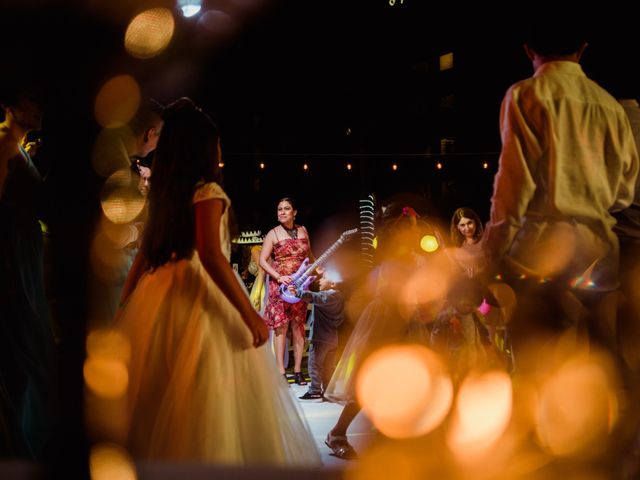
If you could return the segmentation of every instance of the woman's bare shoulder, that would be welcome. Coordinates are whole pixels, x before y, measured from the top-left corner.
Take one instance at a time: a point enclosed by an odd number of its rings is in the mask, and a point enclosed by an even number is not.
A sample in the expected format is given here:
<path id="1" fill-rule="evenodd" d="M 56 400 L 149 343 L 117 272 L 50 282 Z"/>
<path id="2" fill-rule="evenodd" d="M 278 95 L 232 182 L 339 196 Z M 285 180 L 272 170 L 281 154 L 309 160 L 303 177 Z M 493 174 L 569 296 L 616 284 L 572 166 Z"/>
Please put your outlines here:
<path id="1" fill-rule="evenodd" d="M 269 230 L 265 236 L 264 241 L 270 241 L 272 244 L 277 242 L 277 238 L 276 229 L 278 228 L 277 226 Z"/>
<path id="2" fill-rule="evenodd" d="M 309 239 L 309 235 L 307 229 L 304 225 L 299 225 L 298 229 L 299 228 L 304 234 L 304 237 L 301 238 L 305 238 Z"/>

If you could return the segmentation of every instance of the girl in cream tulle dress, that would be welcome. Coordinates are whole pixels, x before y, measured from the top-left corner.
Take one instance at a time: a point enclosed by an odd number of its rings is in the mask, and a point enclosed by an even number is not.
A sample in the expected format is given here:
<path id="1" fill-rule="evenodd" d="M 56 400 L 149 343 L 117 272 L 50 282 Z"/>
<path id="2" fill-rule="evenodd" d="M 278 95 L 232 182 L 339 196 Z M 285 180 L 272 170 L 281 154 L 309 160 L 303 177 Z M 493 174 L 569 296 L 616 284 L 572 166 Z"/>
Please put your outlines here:
<path id="1" fill-rule="evenodd" d="M 208 116 L 187 99 L 181 99 L 168 107 L 153 166 L 153 176 L 149 198 L 150 216 L 141 251 L 133 266 L 123 293 L 123 306 L 116 319 L 116 326 L 131 344 L 125 442 L 133 457 L 235 464 L 257 464 L 312 466 L 321 464 L 317 448 L 299 408 L 273 361 L 272 355 L 265 346 L 267 331 L 263 320 L 252 306 L 239 280 L 229 264 L 230 248 L 228 224 L 230 200 L 215 180 L 220 153 L 217 129 Z"/>

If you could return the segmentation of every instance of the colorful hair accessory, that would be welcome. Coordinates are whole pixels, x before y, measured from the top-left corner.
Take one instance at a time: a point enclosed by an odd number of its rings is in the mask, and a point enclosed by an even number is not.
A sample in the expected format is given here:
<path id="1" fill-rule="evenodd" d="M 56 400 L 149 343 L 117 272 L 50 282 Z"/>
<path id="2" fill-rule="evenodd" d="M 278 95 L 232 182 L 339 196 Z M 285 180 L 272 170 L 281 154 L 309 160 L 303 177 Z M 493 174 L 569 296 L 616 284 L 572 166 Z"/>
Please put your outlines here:
<path id="1" fill-rule="evenodd" d="M 412 207 L 406 206 L 402 208 L 402 215 L 405 216 L 410 216 L 416 218 L 418 218 L 419 217 L 417 213 Z"/>

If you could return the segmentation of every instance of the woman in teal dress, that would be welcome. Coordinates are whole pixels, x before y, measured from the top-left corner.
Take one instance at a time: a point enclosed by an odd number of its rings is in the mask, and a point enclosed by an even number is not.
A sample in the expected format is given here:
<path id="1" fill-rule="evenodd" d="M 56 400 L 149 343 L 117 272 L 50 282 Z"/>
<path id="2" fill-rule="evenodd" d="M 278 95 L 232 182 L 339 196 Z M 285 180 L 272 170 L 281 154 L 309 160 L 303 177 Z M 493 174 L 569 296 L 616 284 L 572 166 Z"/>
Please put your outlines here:
<path id="1" fill-rule="evenodd" d="M 5 119 L 0 125 L 0 397 L 0 454 L 9 457 L 42 458 L 51 433 L 55 358 L 53 336 L 45 293 L 43 274 L 43 238 L 38 216 L 38 208 L 42 185 L 42 179 L 29 154 L 21 144 L 27 133 L 40 128 L 42 112 L 37 102 L 27 94 L 23 93 L 3 100 Z"/>

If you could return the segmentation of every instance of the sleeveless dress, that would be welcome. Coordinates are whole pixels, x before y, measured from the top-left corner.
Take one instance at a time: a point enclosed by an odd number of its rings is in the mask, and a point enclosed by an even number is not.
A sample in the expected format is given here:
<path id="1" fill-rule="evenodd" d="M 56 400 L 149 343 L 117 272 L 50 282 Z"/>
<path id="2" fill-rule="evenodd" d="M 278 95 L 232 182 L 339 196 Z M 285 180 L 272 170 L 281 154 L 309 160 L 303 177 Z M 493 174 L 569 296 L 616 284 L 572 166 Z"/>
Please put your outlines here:
<path id="1" fill-rule="evenodd" d="M 212 280 L 194 250 L 192 258 L 170 262 L 142 276 L 116 321 L 116 326 L 131 343 L 127 405 L 126 444 L 134 457 L 231 464 L 316 466 L 321 464 L 319 453 L 300 409 L 278 371 L 267 347 L 252 348 L 251 335 L 236 309 Z M 226 258 L 231 258 L 228 225 L 229 198 L 216 183 L 207 183 L 198 187 L 194 195 L 194 203 L 214 198 L 224 200 L 225 208 L 220 227 L 221 244 Z"/>
<path id="2" fill-rule="evenodd" d="M 292 321 L 296 327 L 304 333 L 307 309 L 307 303 L 303 301 L 293 304 L 283 301 L 279 296 L 279 284 L 273 279 L 269 277 L 268 282 L 268 293 L 264 316 L 268 328 L 273 330 Z M 274 259 L 273 266 L 280 275 L 293 275 L 310 253 L 309 241 L 306 237 L 297 239 L 287 238 L 278 241 L 274 246 L 273 251 Z"/>

